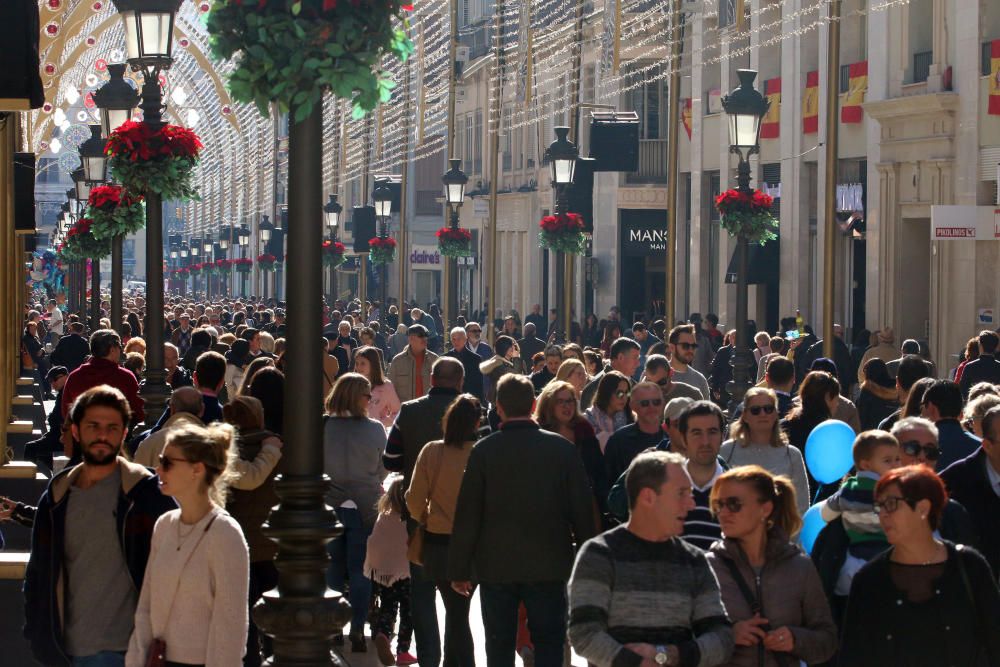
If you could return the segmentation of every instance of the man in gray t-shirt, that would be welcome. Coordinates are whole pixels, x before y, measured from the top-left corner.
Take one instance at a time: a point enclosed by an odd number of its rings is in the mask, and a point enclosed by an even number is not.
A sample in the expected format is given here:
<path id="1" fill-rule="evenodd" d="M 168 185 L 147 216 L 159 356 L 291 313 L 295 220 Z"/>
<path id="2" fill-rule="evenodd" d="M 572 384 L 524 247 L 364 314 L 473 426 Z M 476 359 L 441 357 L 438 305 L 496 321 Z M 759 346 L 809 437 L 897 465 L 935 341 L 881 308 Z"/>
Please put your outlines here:
<path id="1" fill-rule="evenodd" d="M 68 651 L 72 656 L 90 656 L 105 651 L 126 651 L 131 633 L 138 594 L 130 578 L 116 532 L 116 513 L 122 473 L 116 469 L 113 473 L 86 489 L 76 485 L 70 488 L 67 502 L 64 555 L 67 590 L 65 638 Z"/>
<path id="2" fill-rule="evenodd" d="M 687 325 L 679 325 L 672 329 L 668 338 L 668 345 L 671 356 L 670 363 L 673 372 L 672 377 L 673 381 L 687 384 L 701 391 L 705 400 L 711 400 L 711 394 L 706 377 L 691 366 L 697 349 L 700 343 L 696 342 L 694 326 L 689 324 Z"/>

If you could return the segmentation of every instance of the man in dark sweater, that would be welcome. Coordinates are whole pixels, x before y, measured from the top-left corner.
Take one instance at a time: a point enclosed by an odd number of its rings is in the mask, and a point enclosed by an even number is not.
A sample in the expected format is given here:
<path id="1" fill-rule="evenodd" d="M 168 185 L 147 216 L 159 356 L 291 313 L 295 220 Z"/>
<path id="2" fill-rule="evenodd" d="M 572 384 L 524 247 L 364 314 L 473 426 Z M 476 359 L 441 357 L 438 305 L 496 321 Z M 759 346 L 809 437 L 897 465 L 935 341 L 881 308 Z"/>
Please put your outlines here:
<path id="1" fill-rule="evenodd" d="M 70 373 L 83 364 L 90 352 L 90 347 L 87 339 L 83 337 L 84 325 L 79 322 L 74 322 L 69 325 L 69 333 L 60 338 L 50 356 L 50 360 L 54 366 L 65 366 Z"/>
<path id="2" fill-rule="evenodd" d="M 983 436 L 982 446 L 977 452 L 951 465 L 940 474 L 948 489 L 950 497 L 964 506 L 970 515 L 978 533 L 982 553 L 992 567 L 994 573 L 1000 571 L 1000 533 L 997 529 L 997 523 L 1000 516 L 1000 407 L 993 407 L 983 418 Z"/>
<path id="3" fill-rule="evenodd" d="M 988 330 L 983 330 L 978 337 L 981 352 L 979 358 L 968 363 L 964 368 L 961 379 L 961 389 L 963 396 L 967 397 L 971 388 L 979 382 L 1000 383 L 1000 363 L 995 356 L 997 348 L 1000 343 L 1000 337 L 995 332 Z"/>
<path id="4" fill-rule="evenodd" d="M 576 652 L 598 667 L 635 667 L 652 664 L 689 667 L 726 664 L 734 648 L 732 629 L 722 602 L 719 586 L 703 552 L 680 539 L 687 515 L 694 508 L 691 480 L 686 471 L 684 459 L 678 454 L 658 451 L 640 454 L 631 463 L 625 479 L 630 511 L 629 521 L 590 540 L 580 549 L 569 585 L 570 608 L 569 639 Z"/>
<path id="5" fill-rule="evenodd" d="M 921 416 L 935 422 L 939 432 L 940 457 L 935 468 L 939 473 L 955 462 L 973 455 L 980 447 L 981 442 L 978 437 L 964 429 L 959 421 L 963 407 L 961 391 L 957 384 L 948 380 L 936 380 L 928 388 L 924 395 L 921 406 Z"/>
<path id="6" fill-rule="evenodd" d="M 524 603 L 535 649 L 536 667 L 562 667 L 566 627 L 566 583 L 572 566 L 575 544 L 580 544 L 594 535 L 593 499 L 584 467 L 574 445 L 560 436 L 540 429 L 530 416 L 534 400 L 533 386 L 526 377 L 508 373 L 497 384 L 497 408 L 503 423 L 501 430 L 479 441 L 472 450 L 461 485 L 449 550 L 449 578 L 455 591 L 471 596 L 473 574 L 479 580 L 488 666 L 513 665 L 517 631 L 518 605 Z"/>
<path id="7" fill-rule="evenodd" d="M 657 385 L 650 382 L 642 382 L 633 387 L 629 404 L 636 415 L 636 421 L 619 429 L 609 438 L 605 448 L 604 457 L 609 480 L 617 480 L 628 467 L 633 458 L 646 449 L 657 446 L 664 437 L 662 429 L 662 416 L 664 403 L 662 393 Z"/>
<path id="8" fill-rule="evenodd" d="M 453 349 L 443 355 L 457 359 L 461 362 L 464 369 L 464 391 L 477 397 L 482 403 L 485 399 L 483 384 L 483 376 L 479 366 L 484 359 L 467 347 L 468 339 L 465 328 L 455 327 L 450 331 L 450 338 Z"/>

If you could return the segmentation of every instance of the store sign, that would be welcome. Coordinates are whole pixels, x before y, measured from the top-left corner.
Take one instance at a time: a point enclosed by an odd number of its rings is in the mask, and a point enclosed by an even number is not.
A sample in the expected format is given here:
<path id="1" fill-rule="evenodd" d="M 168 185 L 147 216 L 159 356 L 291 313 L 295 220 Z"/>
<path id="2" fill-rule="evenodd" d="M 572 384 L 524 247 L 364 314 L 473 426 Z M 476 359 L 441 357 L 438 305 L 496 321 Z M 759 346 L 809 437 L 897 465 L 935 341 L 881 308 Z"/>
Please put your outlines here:
<path id="1" fill-rule="evenodd" d="M 437 246 L 414 246 L 410 254 L 410 264 L 415 269 L 439 269 L 443 264 L 443 258 Z"/>
<path id="2" fill-rule="evenodd" d="M 1000 240 L 1000 208 L 983 206 L 958 205 L 948 206 L 931 206 L 931 240 L 945 241 L 950 240 Z"/>
<path id="3" fill-rule="evenodd" d="M 622 252 L 625 257 L 641 257 L 661 254 L 667 250 L 667 239 L 666 218 L 664 214 L 663 220 L 652 223 L 645 221 L 634 221 L 624 220 L 621 228 L 622 240 Z"/>

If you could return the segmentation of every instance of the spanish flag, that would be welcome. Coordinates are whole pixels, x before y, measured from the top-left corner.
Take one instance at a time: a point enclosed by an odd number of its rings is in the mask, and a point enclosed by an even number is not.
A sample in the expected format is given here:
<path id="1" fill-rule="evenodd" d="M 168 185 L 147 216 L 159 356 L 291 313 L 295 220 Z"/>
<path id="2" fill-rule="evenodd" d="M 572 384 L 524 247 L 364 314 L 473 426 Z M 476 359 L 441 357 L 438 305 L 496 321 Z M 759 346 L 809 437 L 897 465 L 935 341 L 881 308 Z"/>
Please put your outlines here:
<path id="1" fill-rule="evenodd" d="M 819 80 L 819 72 L 818 71 L 811 71 L 807 73 L 806 85 L 803 97 L 803 134 L 814 134 L 818 132 Z"/>
<path id="2" fill-rule="evenodd" d="M 991 73 L 989 83 L 989 94 L 988 113 L 992 115 L 1000 115 L 1000 40 L 995 40 L 991 42 Z"/>
<path id="3" fill-rule="evenodd" d="M 841 123 L 852 124 L 860 123 L 863 118 L 863 104 L 867 87 L 867 60 L 849 65 L 849 88 L 842 101 L 841 116 Z"/>
<path id="4" fill-rule="evenodd" d="M 765 80 L 765 94 L 770 103 L 769 109 L 762 120 L 760 135 L 760 139 L 771 139 L 778 138 L 780 133 L 781 77 Z"/>
<path id="5" fill-rule="evenodd" d="M 681 120 L 690 141 L 692 134 L 692 98 L 685 98 L 681 113 Z"/>

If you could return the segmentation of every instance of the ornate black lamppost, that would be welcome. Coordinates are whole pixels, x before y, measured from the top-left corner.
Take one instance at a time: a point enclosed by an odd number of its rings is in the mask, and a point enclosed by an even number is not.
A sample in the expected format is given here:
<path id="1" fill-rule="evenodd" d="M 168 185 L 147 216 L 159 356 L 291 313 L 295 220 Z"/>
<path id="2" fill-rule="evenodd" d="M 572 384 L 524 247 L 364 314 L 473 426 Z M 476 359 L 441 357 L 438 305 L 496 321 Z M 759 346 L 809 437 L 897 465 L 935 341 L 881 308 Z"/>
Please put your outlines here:
<path id="1" fill-rule="evenodd" d="M 556 216 L 568 213 L 568 195 L 573 183 L 576 163 L 579 153 L 577 146 L 568 140 L 569 127 L 554 127 L 557 138 L 546 150 L 546 158 L 550 164 L 555 200 L 555 212 Z M 556 287 L 557 294 L 556 305 L 559 325 L 564 329 L 556 335 L 556 340 L 568 341 L 571 324 L 570 294 L 572 287 L 566 278 L 570 260 L 564 252 L 557 252 Z"/>
<path id="2" fill-rule="evenodd" d="M 330 194 L 328 200 L 323 209 L 326 225 L 331 243 L 335 244 L 338 240 L 339 221 L 343 208 L 339 203 L 337 194 Z M 337 283 L 337 268 L 332 266 L 330 274 L 330 300 L 328 305 L 332 309 L 338 294 Z"/>
<path id="3" fill-rule="evenodd" d="M 190 237 L 189 247 L 190 263 L 192 265 L 199 262 L 201 251 L 201 237 Z M 191 278 L 191 290 L 193 295 L 197 295 L 197 279 L 192 273 Z"/>
<path id="4" fill-rule="evenodd" d="M 245 224 L 241 224 L 236 231 L 238 244 L 241 250 L 241 259 L 247 259 L 247 251 L 251 234 L 249 227 Z M 246 277 L 247 273 L 241 270 L 239 273 L 240 277 L 240 296 L 246 297 Z"/>
<path id="5" fill-rule="evenodd" d="M 268 253 L 268 246 L 275 228 L 274 224 L 270 222 L 269 216 L 263 214 L 258 224 L 258 235 L 261 243 L 263 244 L 262 253 Z M 260 296 L 266 299 L 269 294 L 268 277 L 265 271 L 260 273 L 261 285 Z"/>
<path id="6" fill-rule="evenodd" d="M 232 234 L 233 230 L 231 226 L 223 226 L 220 230 L 218 238 L 218 245 L 222 252 L 221 259 L 225 260 L 229 259 L 228 255 L 232 239 Z M 228 276 L 224 273 L 220 273 L 220 283 L 223 295 L 231 296 L 230 287 L 230 281 L 233 277 L 233 272 L 231 267 Z"/>
<path id="7" fill-rule="evenodd" d="M 175 16 L 183 0 L 112 0 L 121 16 L 125 34 L 127 61 L 132 70 L 142 72 L 144 81 L 141 93 L 143 118 L 144 123 L 155 128 L 162 126 L 163 103 L 159 80 L 161 70 L 169 69 L 172 63 L 173 32 Z M 148 423 L 156 423 L 164 410 L 171 391 L 167 383 L 164 362 L 164 329 L 162 324 L 164 307 L 162 197 L 157 191 L 144 192 L 146 203 L 146 288 L 147 311 L 144 333 L 147 343 L 145 380 L 141 389 Z"/>
<path id="8" fill-rule="evenodd" d="M 466 185 L 469 177 L 461 170 L 461 160 L 454 158 L 449 159 L 450 169 L 443 175 L 442 180 L 445 187 L 446 200 L 449 211 L 449 225 L 451 230 L 458 230 L 460 221 L 459 211 L 464 201 Z M 448 327 L 454 327 L 459 313 L 459 307 L 460 301 L 458 293 L 458 257 L 453 257 L 447 258 L 449 279 L 448 292 L 447 315 L 449 320 Z"/>
<path id="9" fill-rule="evenodd" d="M 376 217 L 379 223 L 378 234 L 379 239 L 387 239 L 389 235 L 389 225 L 391 217 L 392 191 L 387 180 L 378 180 L 372 195 Z M 387 309 L 387 292 L 388 264 L 383 262 L 379 268 L 379 298 L 380 302 L 379 313 L 379 320 L 380 328 L 385 332 L 385 317 Z"/>
<path id="10" fill-rule="evenodd" d="M 739 159 L 737 176 L 738 190 L 743 193 L 750 193 L 750 157 L 759 152 L 759 136 L 761 121 L 769 107 L 769 101 L 753 87 L 757 71 L 742 69 L 737 72 L 741 85 L 724 97 L 722 103 L 729 122 L 730 152 L 736 154 Z M 737 277 L 736 324 L 737 338 L 732 359 L 733 378 L 727 387 L 734 405 L 741 403 L 746 392 L 752 384 L 750 371 L 754 363 L 749 345 L 750 333 L 747 327 L 748 313 L 747 273 L 748 269 L 748 240 L 742 232 L 737 237 Z"/>

